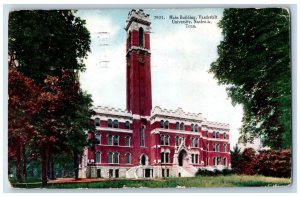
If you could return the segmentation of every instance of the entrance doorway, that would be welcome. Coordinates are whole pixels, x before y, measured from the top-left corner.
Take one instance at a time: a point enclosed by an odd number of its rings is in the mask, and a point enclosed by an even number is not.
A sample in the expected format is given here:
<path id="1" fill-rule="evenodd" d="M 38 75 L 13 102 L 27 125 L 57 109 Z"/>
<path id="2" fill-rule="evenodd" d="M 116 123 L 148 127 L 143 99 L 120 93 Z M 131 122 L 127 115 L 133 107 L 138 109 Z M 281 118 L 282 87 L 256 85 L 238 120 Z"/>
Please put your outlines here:
<path id="1" fill-rule="evenodd" d="M 141 165 L 146 165 L 146 159 L 145 155 L 142 155 L 141 160 Z"/>
<path id="2" fill-rule="evenodd" d="M 151 177 L 151 169 L 145 169 L 145 177 L 147 178 Z"/>
<path id="3" fill-rule="evenodd" d="M 97 169 L 97 178 L 101 178 L 101 169 Z"/>
<path id="4" fill-rule="evenodd" d="M 185 150 L 181 150 L 178 157 L 178 162 L 179 166 L 183 166 L 184 165 L 186 161 L 187 153 Z"/>

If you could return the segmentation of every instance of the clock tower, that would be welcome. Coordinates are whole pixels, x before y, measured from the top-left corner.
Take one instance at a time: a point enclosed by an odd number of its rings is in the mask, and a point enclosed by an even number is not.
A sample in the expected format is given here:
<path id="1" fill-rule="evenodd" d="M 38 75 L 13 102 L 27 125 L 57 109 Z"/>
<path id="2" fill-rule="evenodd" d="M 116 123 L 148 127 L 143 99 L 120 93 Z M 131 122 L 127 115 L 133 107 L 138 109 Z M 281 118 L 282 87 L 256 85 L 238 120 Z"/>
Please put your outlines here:
<path id="1" fill-rule="evenodd" d="M 151 80 L 151 66 L 150 62 L 151 58 L 150 47 L 150 21 L 149 14 L 145 14 L 141 9 L 136 10 L 134 9 L 129 12 L 128 17 L 126 21 L 125 28 L 127 37 L 126 42 L 126 97 L 126 107 L 128 111 L 132 112 L 133 115 L 138 115 L 142 117 L 149 117 L 151 113 L 152 107 Z"/>

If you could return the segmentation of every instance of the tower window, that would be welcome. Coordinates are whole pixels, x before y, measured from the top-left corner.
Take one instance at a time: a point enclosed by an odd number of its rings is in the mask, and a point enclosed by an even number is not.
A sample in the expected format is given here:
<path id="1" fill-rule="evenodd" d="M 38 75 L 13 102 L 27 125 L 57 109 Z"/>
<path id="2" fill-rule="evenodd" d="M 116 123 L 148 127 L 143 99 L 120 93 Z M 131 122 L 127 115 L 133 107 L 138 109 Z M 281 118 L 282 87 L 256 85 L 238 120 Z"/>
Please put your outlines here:
<path id="1" fill-rule="evenodd" d="M 125 144 L 126 146 L 130 146 L 130 137 L 128 136 L 126 136 L 125 140 Z"/>
<path id="2" fill-rule="evenodd" d="M 130 49 L 131 45 L 131 32 L 129 32 L 128 37 L 127 43 L 128 51 Z"/>
<path id="3" fill-rule="evenodd" d="M 179 130 L 180 129 L 180 125 L 179 122 L 176 122 L 176 130 Z"/>
<path id="4" fill-rule="evenodd" d="M 96 163 L 100 163 L 101 159 L 100 158 L 100 152 L 96 152 Z"/>
<path id="5" fill-rule="evenodd" d="M 164 128 L 164 121 L 162 119 L 160 122 L 160 128 Z"/>
<path id="6" fill-rule="evenodd" d="M 223 138 L 226 139 L 226 133 L 224 131 Z"/>
<path id="7" fill-rule="evenodd" d="M 130 129 L 130 125 L 129 121 L 126 121 L 125 123 L 125 127 L 126 129 Z"/>
<path id="8" fill-rule="evenodd" d="M 101 140 L 101 135 L 100 134 L 96 134 L 96 144 L 100 144 Z"/>
<path id="9" fill-rule="evenodd" d="M 168 129 L 169 127 L 169 121 L 165 121 L 164 126 L 165 129 Z"/>
<path id="10" fill-rule="evenodd" d="M 196 123 L 194 130 L 196 132 L 198 132 L 198 125 Z"/>
<path id="11" fill-rule="evenodd" d="M 176 146 L 179 146 L 179 136 L 176 136 L 175 141 Z"/>
<path id="12" fill-rule="evenodd" d="M 169 136 L 165 136 L 165 145 L 169 145 L 169 139 L 170 137 Z"/>
<path id="13" fill-rule="evenodd" d="M 160 145 L 164 145 L 164 137 L 166 136 L 162 135 L 160 137 Z"/>
<path id="14" fill-rule="evenodd" d="M 119 126 L 118 120 L 114 120 L 113 122 L 113 126 L 114 128 L 118 128 Z"/>
<path id="15" fill-rule="evenodd" d="M 114 153 L 110 152 L 108 154 L 108 163 L 113 163 L 113 154 Z"/>
<path id="16" fill-rule="evenodd" d="M 119 136 L 117 135 L 116 134 L 113 138 L 113 144 L 117 146 L 119 145 Z"/>
<path id="17" fill-rule="evenodd" d="M 125 160 L 126 164 L 130 164 L 131 162 L 131 157 L 130 153 L 126 153 L 125 156 Z"/>
<path id="18" fill-rule="evenodd" d="M 194 131 L 194 124 L 191 124 L 191 131 Z"/>
<path id="19" fill-rule="evenodd" d="M 180 130 L 185 130 L 184 123 L 181 123 L 180 126 Z"/>
<path id="20" fill-rule="evenodd" d="M 141 146 L 145 146 L 145 128 L 143 125 L 140 130 L 140 140 L 141 140 L 140 144 Z"/>
<path id="21" fill-rule="evenodd" d="M 144 47 L 144 31 L 142 27 L 140 27 L 139 30 L 139 45 L 140 47 Z"/>
<path id="22" fill-rule="evenodd" d="M 108 145 L 112 145 L 112 137 L 113 139 L 112 135 L 108 135 Z"/>

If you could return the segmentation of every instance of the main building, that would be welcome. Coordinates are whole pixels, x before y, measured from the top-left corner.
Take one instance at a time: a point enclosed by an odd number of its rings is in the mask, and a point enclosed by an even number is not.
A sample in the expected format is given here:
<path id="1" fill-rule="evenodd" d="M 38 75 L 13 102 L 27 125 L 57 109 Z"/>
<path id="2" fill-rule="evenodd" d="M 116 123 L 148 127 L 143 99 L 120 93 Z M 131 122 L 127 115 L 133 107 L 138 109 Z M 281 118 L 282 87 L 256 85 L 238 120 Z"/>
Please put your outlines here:
<path id="1" fill-rule="evenodd" d="M 127 36 L 126 45 L 126 110 L 122 110 L 104 107 L 94 107 L 96 113 L 92 118 L 95 125 L 95 130 L 88 133 L 88 138 L 94 143 L 85 149 L 80 166 L 80 177 L 126 178 L 167 177 L 185 177 L 194 176 L 198 169 L 221 169 L 230 167 L 229 125 L 221 123 L 207 121 L 201 114 L 186 113 L 180 108 L 174 111 L 164 109 L 157 107 L 152 108 L 151 76 L 150 23 L 149 15 L 144 13 L 142 9 L 136 10 L 134 9 L 129 12 L 125 27 Z"/>

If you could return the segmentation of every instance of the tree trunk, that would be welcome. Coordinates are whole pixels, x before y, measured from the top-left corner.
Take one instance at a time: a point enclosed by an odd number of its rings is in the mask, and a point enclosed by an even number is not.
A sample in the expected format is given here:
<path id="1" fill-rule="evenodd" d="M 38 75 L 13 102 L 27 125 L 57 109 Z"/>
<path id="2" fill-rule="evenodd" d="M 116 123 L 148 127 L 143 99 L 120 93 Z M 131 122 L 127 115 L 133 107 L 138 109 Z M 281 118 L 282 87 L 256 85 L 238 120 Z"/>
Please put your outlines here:
<path id="1" fill-rule="evenodd" d="M 23 176 L 25 180 L 27 179 L 27 175 L 26 164 L 27 159 L 26 161 L 26 153 L 25 144 L 23 144 L 22 147 L 22 152 L 23 166 Z"/>
<path id="2" fill-rule="evenodd" d="M 78 156 L 77 151 L 75 148 L 73 151 L 73 155 L 74 161 L 73 159 L 74 164 L 73 169 L 74 167 L 75 180 L 78 180 L 78 176 L 79 170 L 78 166 L 79 166 L 78 160 Z"/>
<path id="3" fill-rule="evenodd" d="M 55 179 L 54 166 L 54 161 L 53 157 L 51 157 L 50 164 L 50 179 L 53 180 Z"/>
<path id="4" fill-rule="evenodd" d="M 47 159 L 45 147 L 42 147 L 40 151 L 41 158 L 42 168 L 42 186 L 46 186 L 47 184 Z"/>
<path id="5" fill-rule="evenodd" d="M 21 171 L 21 151 L 20 142 L 17 146 L 16 155 L 16 176 L 17 182 L 22 182 Z M 18 141 L 19 143 L 19 140 Z"/>

